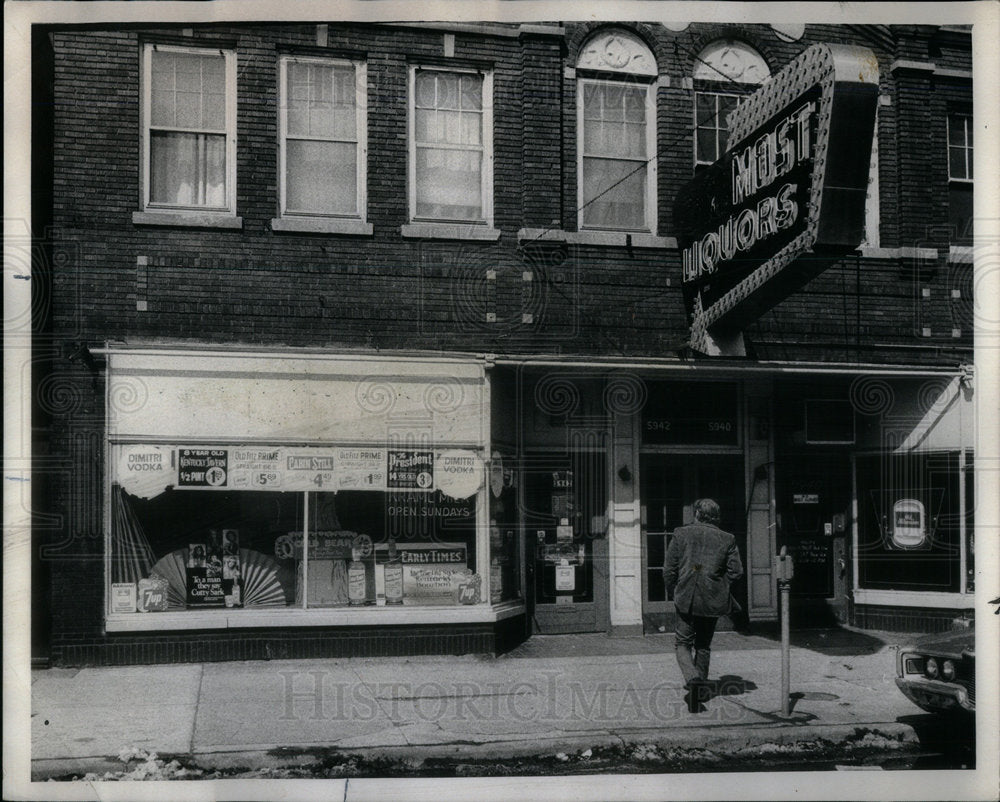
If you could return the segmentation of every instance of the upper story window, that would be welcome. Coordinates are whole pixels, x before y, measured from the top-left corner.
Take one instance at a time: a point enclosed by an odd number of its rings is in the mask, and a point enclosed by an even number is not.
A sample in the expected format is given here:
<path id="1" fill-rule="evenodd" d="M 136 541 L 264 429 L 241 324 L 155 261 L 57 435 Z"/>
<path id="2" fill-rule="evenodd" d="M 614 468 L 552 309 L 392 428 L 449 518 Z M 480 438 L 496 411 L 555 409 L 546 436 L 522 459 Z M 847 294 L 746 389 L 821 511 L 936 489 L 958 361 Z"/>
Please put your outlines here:
<path id="1" fill-rule="evenodd" d="M 143 52 L 143 207 L 148 211 L 235 213 L 235 147 L 236 139 L 235 52 L 222 50 L 147 44 Z"/>
<path id="2" fill-rule="evenodd" d="M 728 143 L 728 114 L 770 77 L 770 71 L 762 57 L 752 48 L 742 42 L 726 39 L 710 43 L 696 57 L 693 78 L 695 89 L 694 145 L 694 164 L 696 170 L 715 162 L 725 153 Z"/>
<path id="3" fill-rule="evenodd" d="M 696 92 L 695 97 L 695 169 L 712 164 L 720 158 L 726 150 L 728 139 L 727 115 L 741 103 L 743 98 L 738 95 L 724 93 Z"/>
<path id="4" fill-rule="evenodd" d="M 417 221 L 492 225 L 492 134 L 492 74 L 474 70 L 413 67 L 410 76 L 409 204 L 411 219 Z"/>
<path id="5" fill-rule="evenodd" d="M 655 84 L 657 69 L 653 54 L 637 36 L 624 29 L 601 30 L 584 45 L 577 63 L 577 107 L 579 228 L 592 229 L 656 232 L 656 107 Z"/>
<path id="6" fill-rule="evenodd" d="M 949 205 L 949 222 L 956 234 L 956 243 L 970 242 L 973 234 L 973 148 L 972 115 L 967 113 L 953 113 L 948 116 L 947 138 L 948 146 Z"/>
<path id="7" fill-rule="evenodd" d="M 354 218 L 363 219 L 365 215 L 366 167 L 366 111 L 367 81 L 364 63 L 339 60 L 287 56 L 280 59 L 280 184 L 281 214 Z"/>

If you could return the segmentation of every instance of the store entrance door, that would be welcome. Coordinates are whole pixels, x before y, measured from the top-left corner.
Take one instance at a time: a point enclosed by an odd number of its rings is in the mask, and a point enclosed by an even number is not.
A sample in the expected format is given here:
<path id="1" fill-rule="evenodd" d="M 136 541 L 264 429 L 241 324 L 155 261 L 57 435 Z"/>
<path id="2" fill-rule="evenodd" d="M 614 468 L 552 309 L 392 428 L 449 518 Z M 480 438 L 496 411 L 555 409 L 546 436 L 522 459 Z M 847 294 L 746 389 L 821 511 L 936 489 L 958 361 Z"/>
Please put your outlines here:
<path id="1" fill-rule="evenodd" d="M 523 509 L 526 545 L 528 608 L 532 615 L 531 632 L 545 634 L 606 631 L 608 627 L 608 578 L 607 515 L 608 494 L 604 452 L 578 451 L 573 453 L 532 454 L 525 460 Z"/>
<path id="2" fill-rule="evenodd" d="M 722 513 L 721 528 L 735 535 L 742 560 L 746 567 L 746 515 L 744 485 L 744 463 L 742 454 L 645 454 L 640 457 L 640 476 L 643 577 L 643 621 L 646 632 L 656 632 L 662 627 L 672 630 L 674 606 L 671 596 L 666 592 L 662 570 L 665 554 L 674 528 L 693 521 L 692 504 L 698 498 L 712 498 L 719 504 Z M 746 581 L 745 576 L 731 588 L 734 596 L 746 610 Z"/>
<path id="3" fill-rule="evenodd" d="M 785 546 L 794 560 L 795 576 L 791 585 L 792 619 L 799 628 L 829 626 L 846 621 L 846 544 L 851 502 L 851 475 L 849 454 L 843 452 L 792 454 L 784 460 L 789 469 L 779 473 L 777 488 L 778 522 L 778 547 Z"/>

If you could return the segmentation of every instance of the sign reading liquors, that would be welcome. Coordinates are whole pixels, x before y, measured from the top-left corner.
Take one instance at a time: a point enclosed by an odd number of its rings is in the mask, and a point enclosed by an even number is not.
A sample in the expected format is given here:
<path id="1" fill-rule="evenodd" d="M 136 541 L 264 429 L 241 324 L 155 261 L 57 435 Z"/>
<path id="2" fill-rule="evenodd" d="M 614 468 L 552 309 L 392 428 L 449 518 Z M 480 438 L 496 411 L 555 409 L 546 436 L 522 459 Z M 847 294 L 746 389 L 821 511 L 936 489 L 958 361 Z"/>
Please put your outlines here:
<path id="1" fill-rule="evenodd" d="M 878 91 L 878 67 L 874 54 L 865 48 L 827 44 L 810 47 L 729 115 L 731 149 L 678 192 L 673 211 L 682 253 L 682 284 L 691 320 L 691 347 L 709 353 L 717 351 L 717 335 L 736 332 L 863 241 L 865 203 Z M 812 250 L 808 259 L 797 258 Z"/>

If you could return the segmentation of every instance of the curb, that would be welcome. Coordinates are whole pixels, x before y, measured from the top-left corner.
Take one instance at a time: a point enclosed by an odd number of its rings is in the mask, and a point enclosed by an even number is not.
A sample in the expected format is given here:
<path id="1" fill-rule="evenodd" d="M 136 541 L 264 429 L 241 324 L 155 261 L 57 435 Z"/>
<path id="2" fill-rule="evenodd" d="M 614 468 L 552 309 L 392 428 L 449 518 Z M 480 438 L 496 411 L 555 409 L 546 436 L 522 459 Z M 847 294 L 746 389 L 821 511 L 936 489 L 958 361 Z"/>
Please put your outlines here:
<path id="1" fill-rule="evenodd" d="M 416 761 L 425 759 L 462 757 L 474 760 L 500 760 L 578 752 L 592 747 L 648 744 L 667 749 L 695 748 L 729 755 L 768 745 L 794 752 L 795 745 L 822 742 L 833 744 L 862 740 L 869 734 L 904 746 L 920 742 L 912 726 L 896 722 L 871 722 L 851 724 L 759 724 L 713 733 L 710 728 L 685 728 L 679 732 L 661 729 L 616 731 L 606 730 L 570 736 L 560 734 L 549 737 L 503 741 L 458 742 L 405 746 L 371 746 L 344 748 L 326 745 L 227 750 L 210 748 L 182 754 L 159 754 L 164 763 L 176 758 L 186 765 L 209 771 L 216 770 L 304 767 L 320 763 L 328 755 L 357 755 L 361 757 Z M 96 756 L 80 758 L 50 758 L 33 760 L 31 766 L 32 781 L 41 781 L 64 775 L 121 771 L 123 764 L 115 757 Z"/>

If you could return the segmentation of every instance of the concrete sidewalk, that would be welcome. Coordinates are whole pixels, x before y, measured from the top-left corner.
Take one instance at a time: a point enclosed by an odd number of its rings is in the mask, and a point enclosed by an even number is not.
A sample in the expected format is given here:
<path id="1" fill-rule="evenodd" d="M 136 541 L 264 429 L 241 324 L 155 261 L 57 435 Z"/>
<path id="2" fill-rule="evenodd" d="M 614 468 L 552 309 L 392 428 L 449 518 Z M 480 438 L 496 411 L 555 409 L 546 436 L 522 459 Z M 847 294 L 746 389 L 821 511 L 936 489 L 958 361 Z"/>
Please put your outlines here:
<path id="1" fill-rule="evenodd" d="M 780 647 L 774 640 L 722 631 L 713 643 L 712 678 L 720 680 L 719 692 L 699 714 L 689 713 L 670 635 L 612 639 L 602 635 L 537 637 L 502 657 L 462 656 L 293 660 L 42 670 L 32 673 L 32 772 L 35 778 L 122 768 L 118 755 L 130 747 L 193 760 L 202 768 L 259 767 L 307 763 L 321 749 L 410 757 L 467 755 L 470 760 L 575 750 L 609 744 L 638 743 L 735 751 L 748 746 L 823 738 L 837 740 L 867 729 L 909 742 L 916 734 L 899 718 L 920 713 L 894 686 L 894 647 L 864 635 L 846 639 L 814 633 L 815 646 L 799 636 L 791 654 L 793 708 L 788 719 L 780 715 Z"/>

